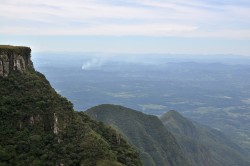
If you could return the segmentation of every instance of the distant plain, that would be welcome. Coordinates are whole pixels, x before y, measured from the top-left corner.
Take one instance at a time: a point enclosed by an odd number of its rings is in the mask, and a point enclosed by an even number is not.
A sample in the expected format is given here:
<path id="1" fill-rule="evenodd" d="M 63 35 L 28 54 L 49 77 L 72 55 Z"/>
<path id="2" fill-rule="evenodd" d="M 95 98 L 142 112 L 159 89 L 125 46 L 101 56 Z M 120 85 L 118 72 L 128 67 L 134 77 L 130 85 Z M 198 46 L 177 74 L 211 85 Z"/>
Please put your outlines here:
<path id="1" fill-rule="evenodd" d="M 45 74 L 52 85 L 61 95 L 66 97 L 73 103 L 76 110 L 82 111 L 94 106 L 101 104 L 119 104 L 145 113 L 159 116 L 170 110 L 176 110 L 180 112 L 191 119 L 219 130 L 223 132 L 242 147 L 250 152 L 250 58 L 242 56 L 226 55 L 204 55 L 200 56 L 196 55 L 118 55 L 108 56 L 96 54 L 67 54 L 37 53 L 33 55 L 33 61 L 37 70 Z"/>

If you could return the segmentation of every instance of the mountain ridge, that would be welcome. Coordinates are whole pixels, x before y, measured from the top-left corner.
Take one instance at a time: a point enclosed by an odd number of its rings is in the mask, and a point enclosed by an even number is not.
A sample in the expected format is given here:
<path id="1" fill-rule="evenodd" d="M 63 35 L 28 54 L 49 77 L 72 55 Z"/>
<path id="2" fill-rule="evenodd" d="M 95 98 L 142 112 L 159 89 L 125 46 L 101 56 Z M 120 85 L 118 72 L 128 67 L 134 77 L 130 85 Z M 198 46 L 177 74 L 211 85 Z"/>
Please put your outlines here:
<path id="1" fill-rule="evenodd" d="M 107 104 L 96 106 L 85 111 L 87 115 L 94 119 L 110 125 L 117 129 L 119 131 L 126 137 L 128 141 L 140 150 L 140 155 L 144 165 L 147 166 L 174 166 L 191 165 L 181 150 L 173 135 L 165 128 L 160 120 L 155 116 L 151 115 L 147 115 L 141 112 L 121 106 L 117 105 Z"/>
<path id="2" fill-rule="evenodd" d="M 224 136 L 224 134 L 219 131 L 192 121 L 182 116 L 179 112 L 173 110 L 167 112 L 160 117 L 161 120 L 167 129 L 171 131 L 177 139 L 179 143 L 187 154 L 193 154 L 188 156 L 191 158 L 196 166 L 209 166 L 211 165 L 216 166 L 231 165 L 246 166 L 250 164 L 250 161 L 247 159 L 245 151 L 238 146 L 230 140 Z"/>

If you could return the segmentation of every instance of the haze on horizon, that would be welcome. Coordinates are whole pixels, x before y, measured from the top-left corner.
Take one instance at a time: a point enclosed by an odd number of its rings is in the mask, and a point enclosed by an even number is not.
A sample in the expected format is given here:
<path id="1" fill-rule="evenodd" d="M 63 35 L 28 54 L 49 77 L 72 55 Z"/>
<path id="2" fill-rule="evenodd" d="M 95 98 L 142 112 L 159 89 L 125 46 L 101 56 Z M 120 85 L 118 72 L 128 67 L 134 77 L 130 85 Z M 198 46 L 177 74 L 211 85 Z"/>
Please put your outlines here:
<path id="1" fill-rule="evenodd" d="M 236 1 L 230 0 L 191 0 L 187 1 L 183 0 L 73 0 L 69 1 L 63 0 L 2 0 L 0 6 L 0 44 L 21 45 L 30 46 L 34 52 L 50 51 L 55 52 L 66 51 L 71 52 L 92 52 L 115 53 L 147 53 L 200 54 L 227 54 L 250 55 L 250 1 L 246 0 L 240 0 Z"/>

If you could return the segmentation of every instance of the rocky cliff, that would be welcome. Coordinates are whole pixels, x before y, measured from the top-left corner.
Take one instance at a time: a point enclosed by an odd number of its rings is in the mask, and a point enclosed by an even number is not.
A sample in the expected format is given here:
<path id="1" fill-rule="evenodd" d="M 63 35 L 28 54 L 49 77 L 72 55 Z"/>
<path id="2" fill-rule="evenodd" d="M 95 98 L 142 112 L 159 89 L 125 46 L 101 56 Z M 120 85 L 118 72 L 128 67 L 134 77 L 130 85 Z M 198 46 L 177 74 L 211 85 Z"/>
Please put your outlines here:
<path id="1" fill-rule="evenodd" d="M 26 71 L 32 69 L 33 71 L 33 66 L 30 56 L 31 58 L 30 52 L 31 54 L 31 50 L 29 47 L 15 46 L 4 45 L 0 45 L 0 76 L 4 76 L 4 77 L 8 76 L 10 72 L 15 71 L 25 72 Z"/>
<path id="2" fill-rule="evenodd" d="M 105 166 L 103 165 L 118 166 L 128 165 L 131 166 L 140 166 L 141 164 L 137 150 L 128 144 L 126 140 L 122 138 L 117 139 L 118 132 L 110 127 L 96 121 L 91 120 L 87 115 L 81 112 L 77 112 L 73 110 L 73 105 L 65 98 L 57 94 L 43 75 L 35 70 L 30 59 L 30 48 L 25 47 L 1 46 L 0 50 L 1 60 L 0 93 L 0 165 L 8 166 L 13 165 L 25 166 L 29 165 L 42 166 L 79 166 L 83 165 L 90 166 Z"/>

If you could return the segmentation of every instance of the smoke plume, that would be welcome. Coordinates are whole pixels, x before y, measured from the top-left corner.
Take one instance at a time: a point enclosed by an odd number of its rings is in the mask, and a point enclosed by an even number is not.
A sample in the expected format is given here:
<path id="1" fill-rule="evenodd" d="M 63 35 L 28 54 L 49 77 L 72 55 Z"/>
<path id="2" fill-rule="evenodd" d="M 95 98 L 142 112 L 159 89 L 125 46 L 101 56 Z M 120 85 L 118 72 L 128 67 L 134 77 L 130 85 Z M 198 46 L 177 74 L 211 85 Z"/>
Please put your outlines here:
<path id="1" fill-rule="evenodd" d="M 94 70 L 99 69 L 103 66 L 104 62 L 102 59 L 92 59 L 88 61 L 82 65 L 82 70 Z"/>

